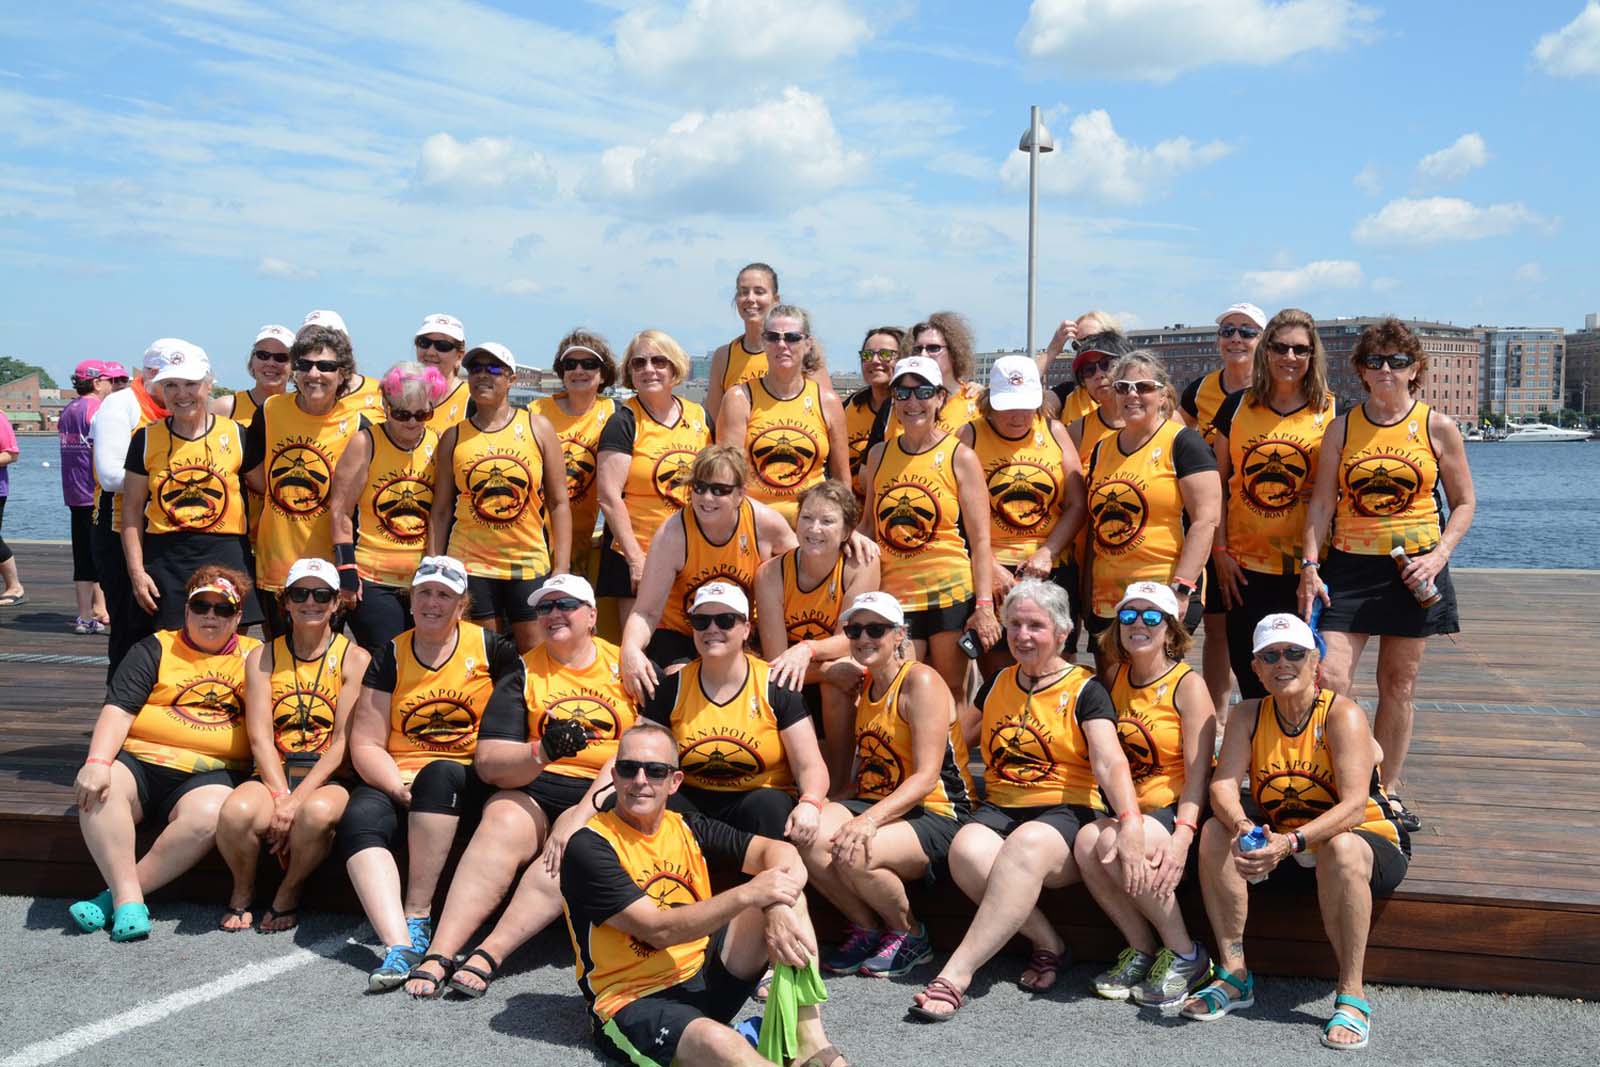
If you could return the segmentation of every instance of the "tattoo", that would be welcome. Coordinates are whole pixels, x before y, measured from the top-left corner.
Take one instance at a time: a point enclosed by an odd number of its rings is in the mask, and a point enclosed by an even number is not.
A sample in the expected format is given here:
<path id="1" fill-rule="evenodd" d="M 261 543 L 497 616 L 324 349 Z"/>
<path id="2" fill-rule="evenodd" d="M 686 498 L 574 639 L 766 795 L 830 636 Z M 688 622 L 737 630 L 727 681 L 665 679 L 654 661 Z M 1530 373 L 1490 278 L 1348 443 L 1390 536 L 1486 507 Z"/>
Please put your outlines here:
<path id="1" fill-rule="evenodd" d="M 1226 958 L 1235 959 L 1243 959 L 1243 946 L 1242 941 L 1235 941 L 1227 944 L 1224 954 Z"/>

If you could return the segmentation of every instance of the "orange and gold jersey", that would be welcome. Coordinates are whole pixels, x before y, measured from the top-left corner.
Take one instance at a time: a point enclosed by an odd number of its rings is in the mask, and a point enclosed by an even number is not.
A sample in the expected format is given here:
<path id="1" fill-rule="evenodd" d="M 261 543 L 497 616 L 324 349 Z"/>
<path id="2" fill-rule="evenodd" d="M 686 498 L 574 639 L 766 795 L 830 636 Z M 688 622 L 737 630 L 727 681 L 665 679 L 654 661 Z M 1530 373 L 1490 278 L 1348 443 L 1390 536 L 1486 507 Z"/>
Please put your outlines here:
<path id="1" fill-rule="evenodd" d="M 357 500 L 355 558 L 360 576 L 369 582 L 390 586 L 407 586 L 424 552 L 434 492 L 438 438 L 431 429 L 424 429 L 421 441 L 408 451 L 398 447 L 380 424 L 366 428 L 373 445 L 367 480 Z"/>
<path id="2" fill-rule="evenodd" d="M 596 476 L 599 442 L 604 425 L 615 411 L 617 401 L 608 397 L 597 397 L 587 411 L 580 415 L 568 415 L 561 409 L 557 396 L 538 398 L 530 408 L 550 421 L 563 450 L 569 505 L 571 509 L 571 573 L 587 575 L 594 530 L 599 512 Z"/>
<path id="3" fill-rule="evenodd" d="M 821 640 L 835 635 L 844 603 L 844 560 L 842 551 L 828 575 L 813 588 L 808 590 L 801 587 L 798 572 L 798 548 L 786 551 L 780 559 L 785 625 L 789 644 L 793 645 L 806 640 Z"/>
<path id="4" fill-rule="evenodd" d="M 1369 421 L 1363 404 L 1347 412 L 1345 442 L 1339 461 L 1338 500 L 1332 528 L 1331 546 L 1345 552 L 1366 555 L 1387 555 L 1396 547 L 1403 547 L 1408 554 L 1430 551 L 1441 537 L 1440 516 L 1435 495 L 1439 466 L 1429 428 L 1430 406 L 1417 400 L 1408 413 L 1393 425 L 1383 426 Z"/>
<path id="5" fill-rule="evenodd" d="M 1325 736 L 1327 714 L 1336 696 L 1330 689 L 1319 692 L 1307 724 L 1295 735 L 1285 733 L 1276 713 L 1273 696 L 1261 697 L 1252 731 L 1251 765 L 1249 777 L 1251 792 L 1273 830 L 1282 834 L 1306 824 L 1334 807 L 1339 801 L 1336 776 Z M 1409 835 L 1390 815 L 1391 807 L 1380 783 L 1379 769 L 1375 766 L 1369 784 L 1364 814 L 1357 828 L 1368 831 L 1396 844 L 1410 855 Z"/>
<path id="6" fill-rule="evenodd" d="M 792 527 L 796 524 L 799 494 L 826 478 L 829 443 L 818 382 L 802 378 L 802 387 L 797 396 L 783 401 L 768 391 L 764 378 L 749 382 L 750 412 L 744 444 L 752 475 L 747 495 L 776 509 Z"/>
<path id="7" fill-rule="evenodd" d="M 1059 421 L 1068 426 L 1098 409 L 1099 405 L 1093 398 L 1092 393 L 1086 387 L 1080 386 L 1067 395 L 1062 405 Z"/>
<path id="8" fill-rule="evenodd" d="M 1110 617 L 1127 584 L 1147 579 L 1164 585 L 1171 582 L 1184 539 L 1184 507 L 1175 460 L 1175 438 L 1187 428 L 1177 421 L 1165 420 L 1146 443 L 1129 455 L 1124 455 L 1116 434 L 1102 440 L 1092 464 L 1088 488 L 1088 524 L 1093 542 L 1092 611 L 1099 617 Z"/>
<path id="9" fill-rule="evenodd" d="M 345 680 L 342 673 L 345 654 L 350 644 L 349 637 L 336 633 L 323 655 L 311 660 L 301 660 L 291 652 L 288 635 L 274 639 L 271 648 L 273 666 L 270 676 L 271 712 L 275 744 L 281 758 L 287 763 L 307 765 L 315 762 L 332 744 L 337 706 Z"/>
<path id="10" fill-rule="evenodd" d="M 1117 429 L 1107 424 L 1098 405 L 1092 405 L 1083 417 L 1082 438 L 1078 444 L 1079 460 L 1083 475 L 1087 479 L 1090 463 L 1094 448 L 1101 440 L 1117 435 Z M 1081 562 L 1085 558 L 1088 539 L 1092 523 L 1086 522 L 1058 559 L 1059 563 L 1071 560 Z M 1080 389 L 1072 396 L 1089 393 L 1086 389 Z"/>
<path id="11" fill-rule="evenodd" d="M 743 687 L 723 704 L 705 695 L 701 679 L 702 660 L 692 660 L 675 677 L 675 698 L 669 710 L 656 705 L 647 705 L 647 714 L 666 716 L 659 721 L 670 728 L 679 746 L 679 762 L 687 786 L 722 792 L 745 792 L 762 787 L 794 792 L 795 782 L 780 732 L 793 722 L 781 722 L 771 700 L 768 662 L 745 652 L 747 670 Z M 785 719 L 794 711 L 786 709 Z"/>
<path id="12" fill-rule="evenodd" d="M 631 411 L 634 427 L 634 437 L 630 464 L 623 493 L 628 516 L 641 551 L 646 553 L 655 531 L 688 503 L 692 466 L 699 453 L 712 442 L 704 408 L 695 402 L 680 398 L 681 411 L 677 422 L 670 426 L 657 422 L 636 398 L 628 398 L 623 405 Z"/>
<path id="13" fill-rule="evenodd" d="M 1265 403 L 1252 403 L 1250 391 L 1228 400 L 1215 417 L 1214 431 L 1227 437 L 1231 472 L 1227 493 L 1226 543 L 1231 554 L 1244 570 L 1274 574 L 1298 574 L 1306 512 L 1315 479 L 1317 458 L 1326 429 L 1336 415 L 1333 395 L 1329 394 L 1321 412 L 1304 405 L 1287 415 L 1280 415 Z"/>
<path id="14" fill-rule="evenodd" d="M 855 760 L 857 771 L 857 796 L 864 799 L 879 800 L 893 792 L 914 770 L 911 726 L 898 710 L 898 695 L 912 663 L 903 664 L 881 698 L 872 700 L 870 680 L 864 684 L 858 702 L 855 723 Z M 959 722 L 950 724 L 940 773 L 933 788 L 922 801 L 922 807 L 930 813 L 948 818 L 964 818 L 971 810 L 974 791 L 967 767 L 968 754 Z"/>
<path id="15" fill-rule="evenodd" d="M 359 417 L 343 412 L 338 403 L 328 415 L 313 416 L 299 409 L 294 393 L 268 398 L 258 418 L 264 420 L 266 501 L 256 547 L 257 585 L 268 592 L 281 592 L 291 563 L 304 557 L 332 558 L 331 516 L 328 506 L 333 471 L 359 424 Z"/>
<path id="16" fill-rule="evenodd" d="M 146 534 L 193 533 L 238 535 L 246 533 L 247 521 L 240 474 L 243 458 L 243 429 L 232 419 L 212 415 L 208 430 L 198 439 L 188 440 L 173 433 L 169 418 L 144 427 L 142 463 L 148 482 L 148 498 L 143 515 Z"/>
<path id="17" fill-rule="evenodd" d="M 261 407 L 256 401 L 250 390 L 246 389 L 233 393 L 234 403 L 231 418 L 242 427 L 248 427 Z"/>
<path id="18" fill-rule="evenodd" d="M 594 642 L 596 657 L 588 667 L 580 669 L 563 665 L 551 657 L 544 644 L 522 654 L 525 671 L 524 698 L 527 710 L 527 741 L 538 744 L 551 720 L 576 720 L 590 733 L 590 743 L 578 754 L 547 765 L 545 772 L 594 779 L 605 762 L 615 756 L 620 735 L 637 721 L 638 709 L 621 684 L 618 647 L 597 637 Z"/>
<path id="19" fill-rule="evenodd" d="M 769 369 L 768 359 L 764 347 L 753 353 L 745 348 L 742 334 L 728 343 L 728 353 L 722 379 L 724 393 L 739 386 L 765 376 Z"/>
<path id="20" fill-rule="evenodd" d="M 974 383 L 963 383 L 959 389 L 950 393 L 935 420 L 937 426 L 948 434 L 953 434 L 962 426 L 981 417 L 981 405 L 982 389 Z M 891 440 L 899 437 L 904 431 L 892 406 L 886 423 L 885 440 Z"/>
<path id="21" fill-rule="evenodd" d="M 142 708 L 137 709 L 123 748 L 141 761 L 189 773 L 223 770 L 243 771 L 253 764 L 244 715 L 244 657 L 262 642 L 242 635 L 228 652 L 211 654 L 194 647 L 182 638 L 181 631 L 167 630 L 153 635 L 161 650 L 155 683 Z"/>
<path id="22" fill-rule="evenodd" d="M 361 383 L 339 400 L 336 409 L 342 414 L 351 417 L 353 425 L 357 417 L 363 417 L 373 424 L 381 423 L 386 417 L 383 406 L 380 383 L 378 379 L 370 375 L 363 375 L 361 379 Z"/>
<path id="23" fill-rule="evenodd" d="M 463 380 L 457 380 L 447 395 L 436 403 L 427 424 L 428 428 L 441 438 L 444 432 L 469 416 L 469 406 L 470 394 L 467 383 Z"/>
<path id="24" fill-rule="evenodd" d="M 1216 429 L 1214 420 L 1223 403 L 1234 394 L 1227 391 L 1223 383 L 1224 370 L 1220 369 L 1203 376 L 1186 389 L 1183 397 L 1185 410 L 1196 420 L 1195 429 L 1201 434 L 1208 446 L 1212 444 Z"/>
<path id="25" fill-rule="evenodd" d="M 871 405 L 872 394 L 870 388 L 863 388 L 853 395 L 845 405 L 846 432 L 850 454 L 849 462 L 853 485 L 859 477 L 868 452 L 871 433 L 879 414 Z"/>
<path id="26" fill-rule="evenodd" d="M 241 432 L 246 431 L 261 408 L 249 390 L 242 390 L 232 395 L 235 399 L 232 418 L 241 428 Z M 247 532 L 252 545 L 256 541 L 263 508 L 263 499 L 246 489 Z"/>
<path id="27" fill-rule="evenodd" d="M 985 417 L 973 419 L 974 448 L 984 475 L 990 507 L 991 550 L 997 563 L 1014 568 L 1043 547 L 1061 515 L 1065 492 L 1064 455 L 1050 428 L 1049 420 L 1041 414 L 1035 416 L 1031 427 L 1019 440 L 1001 435 Z"/>
<path id="28" fill-rule="evenodd" d="M 1030 693 L 1017 684 L 1017 666 L 1004 667 L 980 695 L 982 718 L 980 733 L 988 803 L 1007 808 L 1043 807 L 1070 804 L 1103 809 L 1081 724 L 1089 718 L 1113 718 L 1103 692 L 1091 670 L 1074 665 L 1049 686 Z"/>
<path id="29" fill-rule="evenodd" d="M 541 494 L 544 482 L 544 460 L 528 411 L 512 409 L 510 421 L 499 430 L 485 432 L 468 420 L 458 423 L 452 470 L 456 491 L 455 517 L 449 540 L 448 554 L 462 561 L 471 576 L 505 579 L 537 579 L 550 572 L 551 562 L 546 538 Z"/>
<path id="30" fill-rule="evenodd" d="M 748 499 L 740 502 L 737 522 L 728 539 L 720 544 L 710 540 L 703 530 L 694 507 L 685 507 L 681 513 L 685 537 L 685 559 L 668 593 L 660 619 L 660 627 L 687 635 L 692 633 L 688 612 L 696 592 L 705 584 L 712 581 L 726 581 L 736 585 L 750 598 L 754 585 L 755 575 L 763 560 L 758 539 L 754 508 Z"/>
<path id="31" fill-rule="evenodd" d="M 873 533 L 881 549 L 881 589 L 896 597 L 906 612 L 947 608 L 964 603 L 974 595 L 972 566 L 962 529 L 954 457 L 960 442 L 952 433 L 918 455 L 906 453 L 898 436 L 884 444 L 873 487 Z"/>
<path id="32" fill-rule="evenodd" d="M 402 781 L 409 784 L 424 766 L 439 758 L 470 765 L 476 750 L 480 723 L 495 684 L 490 671 L 486 632 L 479 626 L 464 621 L 458 623 L 458 641 L 450 657 L 435 669 L 418 662 L 412 647 L 416 631 L 408 630 L 393 640 L 396 672 L 394 688 L 390 695 L 390 732 L 386 747 L 400 771 Z"/>
<path id="33" fill-rule="evenodd" d="M 1128 763 L 1141 811 L 1150 812 L 1176 803 L 1184 788 L 1186 779 L 1181 718 L 1176 705 L 1176 696 L 1179 685 L 1192 669 L 1180 662 L 1146 685 L 1136 687 L 1131 682 L 1127 664 L 1118 667 L 1110 689 L 1111 701 L 1116 710 L 1118 735 Z"/>

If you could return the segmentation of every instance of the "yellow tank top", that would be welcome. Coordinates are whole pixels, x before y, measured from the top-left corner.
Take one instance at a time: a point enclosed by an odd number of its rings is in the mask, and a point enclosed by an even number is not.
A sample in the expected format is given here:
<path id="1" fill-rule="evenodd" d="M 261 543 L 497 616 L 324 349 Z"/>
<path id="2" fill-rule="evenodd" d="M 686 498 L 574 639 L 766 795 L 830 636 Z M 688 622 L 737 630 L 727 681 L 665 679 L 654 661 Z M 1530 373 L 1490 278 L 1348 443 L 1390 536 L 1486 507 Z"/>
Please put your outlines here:
<path id="1" fill-rule="evenodd" d="M 1084 420 L 1081 439 L 1078 446 L 1079 460 L 1083 475 L 1087 478 L 1094 446 L 1106 438 L 1114 436 L 1118 431 L 1107 424 L 1103 417 L 1100 407 L 1096 404 L 1083 416 Z M 1087 543 L 1092 523 L 1086 522 L 1058 559 L 1062 562 L 1071 561 L 1081 563 L 1086 555 Z M 1071 395 L 1087 394 L 1087 390 L 1081 389 Z"/>
<path id="2" fill-rule="evenodd" d="M 681 412 L 677 422 L 671 427 L 658 422 L 647 413 L 636 397 L 623 402 L 632 411 L 635 429 L 632 456 L 623 493 L 630 522 L 641 551 L 646 552 L 655 531 L 688 503 L 691 467 L 699 452 L 712 442 L 704 410 L 699 404 L 680 398 Z"/>
<path id="3" fill-rule="evenodd" d="M 431 429 L 424 429 L 421 441 L 409 451 L 396 446 L 381 424 L 367 428 L 372 442 L 372 455 L 367 480 L 357 501 L 355 556 L 359 574 L 367 581 L 388 586 L 407 586 L 424 553 L 435 481 L 438 438 Z"/>
<path id="4" fill-rule="evenodd" d="M 243 457 L 243 430 L 234 420 L 213 415 L 209 429 L 198 439 L 188 440 L 174 434 L 168 418 L 145 427 L 143 462 L 150 492 L 144 512 L 146 534 L 193 533 L 236 535 L 245 534 L 247 526 L 240 474 Z"/>
<path id="5" fill-rule="evenodd" d="M 1090 762 L 1087 742 L 1078 719 L 1078 704 L 1086 686 L 1095 679 L 1092 670 L 1073 665 L 1059 680 L 1035 692 L 1027 692 L 1017 683 L 1017 667 L 1012 665 L 996 675 L 985 698 L 982 711 L 981 739 L 988 802 L 1006 808 L 1025 808 L 1071 804 L 1104 810 Z"/>
<path id="6" fill-rule="evenodd" d="M 853 483 L 858 479 L 867 454 L 872 429 L 879 413 L 872 408 L 870 390 L 862 390 L 845 405 L 846 431 L 850 453 L 849 463 Z"/>
<path id="7" fill-rule="evenodd" d="M 364 417 L 371 423 L 376 424 L 385 420 L 381 391 L 378 379 L 364 374 L 360 385 L 340 399 L 336 409 L 343 414 L 351 417 L 354 425 L 356 416 Z"/>
<path id="8" fill-rule="evenodd" d="M 568 928 L 574 944 L 578 985 L 591 1001 L 593 1013 L 604 1022 L 633 1001 L 687 981 L 704 967 L 709 935 L 659 950 L 610 924 L 575 926 L 568 908 Z M 594 815 L 585 826 L 599 835 L 614 849 L 620 865 L 637 886 L 662 909 L 680 907 L 711 898 L 713 891 L 705 858 L 690 828 L 678 813 L 668 810 L 654 835 L 646 836 L 609 811 Z"/>
<path id="9" fill-rule="evenodd" d="M 234 406 L 231 418 L 242 427 L 248 427 L 261 406 L 255 400 L 249 389 L 234 392 Z"/>
<path id="10" fill-rule="evenodd" d="M 448 554 L 462 561 L 470 575 L 502 579 L 536 579 L 550 572 L 551 561 L 545 535 L 541 496 L 544 474 L 543 458 L 528 412 L 514 409 L 509 422 L 499 430 L 484 432 L 467 419 L 458 425 L 452 472 L 456 489 L 455 521 L 450 535 Z"/>
<path id="11" fill-rule="evenodd" d="M 728 354 L 722 379 L 724 392 L 746 383 L 765 376 L 770 368 L 764 347 L 754 353 L 745 348 L 742 334 L 728 343 Z"/>
<path id="12" fill-rule="evenodd" d="M 744 686 L 731 698 L 720 705 L 705 695 L 701 680 L 702 661 L 694 659 L 677 676 L 677 697 L 667 722 L 679 744 L 679 762 L 687 785 L 720 792 L 744 792 L 759 788 L 774 788 L 793 792 L 795 783 L 768 690 L 770 668 L 767 662 L 746 652 L 747 673 Z"/>
<path id="13" fill-rule="evenodd" d="M 756 572 L 762 561 L 756 527 L 754 509 L 749 501 L 741 501 L 737 523 L 727 541 L 720 544 L 711 541 L 702 529 L 694 509 L 686 506 L 682 512 L 686 546 L 685 561 L 673 583 L 662 611 L 660 627 L 687 635 L 693 633 L 687 614 L 696 592 L 707 582 L 718 580 L 736 583 L 750 598 Z"/>
<path id="14" fill-rule="evenodd" d="M 948 396 L 935 420 L 937 426 L 947 434 L 953 434 L 962 426 L 981 417 L 981 389 L 972 383 L 963 383 L 959 389 Z M 885 440 L 897 438 L 904 432 L 895 412 L 891 406 L 885 429 Z"/>
<path id="15" fill-rule="evenodd" d="M 1305 405 L 1288 415 L 1280 415 L 1265 403 L 1252 404 L 1246 391 L 1226 427 L 1231 470 L 1228 492 L 1226 543 L 1231 554 L 1245 570 L 1273 574 L 1298 574 L 1306 510 L 1315 480 L 1317 458 L 1325 431 L 1336 415 L 1331 393 L 1322 412 Z"/>
<path id="16" fill-rule="evenodd" d="M 272 645 L 273 668 L 270 675 L 271 711 L 275 743 L 280 756 L 286 764 L 308 766 L 315 763 L 331 746 L 338 702 L 344 683 L 342 672 L 344 656 L 351 642 L 344 634 L 335 634 L 323 655 L 310 660 L 299 660 L 290 650 L 287 636 L 276 638 Z"/>
<path id="17" fill-rule="evenodd" d="M 281 591 L 290 565 L 301 557 L 332 558 L 331 519 L 328 507 L 329 489 L 336 464 L 360 423 L 354 415 L 342 413 L 339 404 L 327 415 L 313 416 L 300 410 L 292 393 L 268 398 L 260 417 L 265 420 L 266 460 L 266 503 L 256 549 L 258 587 L 273 593 Z"/>
<path id="18" fill-rule="evenodd" d="M 458 638 L 455 649 L 444 663 L 432 669 L 418 661 L 413 650 L 415 631 L 410 629 L 394 639 L 396 678 L 390 701 L 391 720 L 387 749 L 398 767 L 403 782 L 409 784 L 423 767 L 437 758 L 470 765 L 475 753 L 481 720 L 494 686 L 489 667 L 486 633 L 482 628 L 465 621 L 458 623 Z"/>
<path id="19" fill-rule="evenodd" d="M 1223 402 L 1231 395 L 1225 389 L 1223 383 L 1223 369 L 1205 375 L 1201 380 L 1194 396 L 1196 410 L 1193 414 L 1196 420 L 1196 429 L 1206 441 L 1207 445 L 1211 445 L 1216 431 L 1214 419 Z"/>
<path id="20" fill-rule="evenodd" d="M 835 634 L 840 614 L 844 606 L 844 561 L 842 552 L 827 576 L 813 588 L 808 590 L 801 587 L 798 572 L 798 549 L 791 549 L 782 556 L 780 562 L 782 580 L 785 623 L 789 644 L 793 645 L 806 640 L 822 640 Z"/>
<path id="21" fill-rule="evenodd" d="M 241 431 L 247 430 L 260 408 L 248 389 L 233 393 L 235 400 L 232 418 L 241 427 Z M 263 500 L 245 487 L 245 498 L 248 536 L 253 546 L 257 539 L 260 520 L 263 509 Z"/>
<path id="22" fill-rule="evenodd" d="M 213 654 L 191 647 L 175 629 L 156 633 L 161 650 L 156 684 L 135 716 L 123 748 L 141 761 L 187 773 L 227 770 L 241 771 L 251 767 L 252 757 L 244 717 L 244 658 L 261 642 L 241 635 L 231 652 Z"/>
<path id="23" fill-rule="evenodd" d="M 898 437 L 885 443 L 874 483 L 874 536 L 881 548 L 881 589 L 896 597 L 906 611 L 941 609 L 964 603 L 974 595 L 971 563 L 963 533 L 953 458 L 960 441 L 951 433 L 919 455 L 906 453 Z"/>
<path id="24" fill-rule="evenodd" d="M 547 772 L 594 780 L 604 763 L 615 756 L 620 735 L 635 723 L 639 712 L 620 681 L 619 652 L 617 646 L 596 637 L 594 662 L 582 669 L 567 667 L 550 657 L 547 646 L 539 646 L 521 655 L 525 666 L 524 700 L 528 711 L 528 736 L 531 743 L 538 743 L 551 720 L 577 720 L 591 734 L 589 744 L 576 756 L 564 758 L 548 765 Z"/>
<path id="25" fill-rule="evenodd" d="M 1177 803 L 1186 781 L 1181 720 L 1175 701 L 1179 685 L 1192 669 L 1180 662 L 1146 685 L 1136 687 L 1131 683 L 1127 664 L 1118 667 L 1110 689 L 1111 700 L 1118 714 L 1117 729 L 1136 790 L 1141 811 L 1150 812 Z"/>
<path id="26" fill-rule="evenodd" d="M 599 441 L 604 425 L 615 411 L 616 400 L 599 396 L 585 413 L 575 416 L 567 415 L 561 408 L 556 397 L 540 397 L 530 409 L 550 420 L 563 449 L 569 505 L 571 509 L 571 573 L 585 575 L 599 510 L 597 488 L 595 480 Z"/>
<path id="27" fill-rule="evenodd" d="M 1063 403 L 1060 420 L 1064 425 L 1068 425 L 1098 409 L 1099 405 L 1086 387 L 1080 386 L 1069 393 Z"/>
<path id="28" fill-rule="evenodd" d="M 768 391 L 763 378 L 749 382 L 751 407 L 744 445 L 753 476 L 748 491 L 750 496 L 778 510 L 792 527 L 796 524 L 799 494 L 826 478 L 829 443 L 821 406 L 820 387 L 811 379 L 802 379 L 802 389 L 793 399 L 780 400 Z"/>
<path id="29" fill-rule="evenodd" d="M 1147 442 L 1129 455 L 1123 455 L 1117 436 L 1109 436 L 1101 444 L 1089 478 L 1088 495 L 1089 523 L 1094 543 L 1092 609 L 1097 616 L 1110 617 L 1127 584 L 1141 579 L 1170 584 L 1183 541 L 1183 501 L 1174 463 L 1174 441 L 1183 425 L 1166 419 Z"/>
<path id="30" fill-rule="evenodd" d="M 470 395 L 466 381 L 457 381 L 448 394 L 435 405 L 427 424 L 428 428 L 441 437 L 446 430 L 468 417 L 468 408 Z"/>
<path id="31" fill-rule="evenodd" d="M 878 800 L 892 793 L 908 775 L 915 772 L 910 723 L 898 713 L 898 695 L 912 663 L 903 664 L 881 698 L 872 700 L 870 680 L 864 684 L 859 697 L 855 721 L 857 794 L 860 798 Z M 922 801 L 922 807 L 930 813 L 948 818 L 963 818 L 970 813 L 974 792 L 967 768 L 968 753 L 958 722 L 951 724 L 939 776 L 933 788 Z"/>
<path id="32" fill-rule="evenodd" d="M 1272 695 L 1261 698 L 1252 732 L 1250 779 L 1252 794 L 1274 832 L 1286 833 L 1310 822 L 1335 806 L 1340 799 L 1332 759 L 1325 740 L 1326 718 L 1336 694 L 1325 688 L 1319 692 L 1309 720 L 1297 735 L 1285 734 L 1276 712 Z M 1369 785 L 1364 814 L 1357 828 L 1368 831 L 1394 843 L 1410 854 L 1409 834 L 1389 815 L 1389 803 L 1375 766 Z"/>
<path id="33" fill-rule="evenodd" d="M 1018 440 L 1003 437 L 983 416 L 973 420 L 974 448 L 984 475 L 990 506 L 991 548 L 997 563 L 1014 568 L 1042 547 L 1059 520 L 1065 492 L 1064 456 L 1045 416 L 1036 415 L 1029 430 Z"/>
<path id="34" fill-rule="evenodd" d="M 1416 400 L 1409 412 L 1393 425 L 1381 426 L 1369 421 L 1363 404 L 1347 412 L 1345 444 L 1340 458 L 1339 497 L 1333 522 L 1332 546 L 1342 551 L 1362 555 L 1387 555 L 1396 547 L 1404 547 L 1408 554 L 1430 551 L 1441 537 L 1440 516 L 1435 496 L 1438 479 L 1438 461 L 1429 430 L 1430 406 Z"/>

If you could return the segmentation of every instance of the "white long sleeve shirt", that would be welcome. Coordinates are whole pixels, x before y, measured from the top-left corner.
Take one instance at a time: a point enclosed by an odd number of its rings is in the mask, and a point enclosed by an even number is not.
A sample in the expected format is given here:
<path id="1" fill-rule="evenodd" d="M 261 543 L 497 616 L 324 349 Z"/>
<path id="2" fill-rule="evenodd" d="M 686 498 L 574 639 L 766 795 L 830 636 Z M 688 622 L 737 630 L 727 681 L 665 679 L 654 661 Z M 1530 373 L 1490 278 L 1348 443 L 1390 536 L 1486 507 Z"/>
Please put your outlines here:
<path id="1" fill-rule="evenodd" d="M 114 393 L 105 398 L 91 421 L 92 452 L 95 474 L 101 488 L 109 493 L 119 493 L 123 490 L 126 457 L 130 442 L 139 425 L 141 413 L 138 397 L 130 387 Z"/>

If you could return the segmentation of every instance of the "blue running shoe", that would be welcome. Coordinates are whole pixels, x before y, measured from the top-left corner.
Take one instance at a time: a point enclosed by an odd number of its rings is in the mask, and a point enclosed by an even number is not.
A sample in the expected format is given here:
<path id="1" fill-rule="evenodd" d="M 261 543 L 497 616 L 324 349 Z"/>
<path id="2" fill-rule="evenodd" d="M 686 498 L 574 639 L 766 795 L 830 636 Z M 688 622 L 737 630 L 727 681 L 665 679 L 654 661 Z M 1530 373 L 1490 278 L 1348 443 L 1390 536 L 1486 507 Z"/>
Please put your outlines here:
<path id="1" fill-rule="evenodd" d="M 417 918 L 407 917 L 407 928 L 411 939 L 410 948 L 419 955 L 425 954 L 430 946 L 432 934 L 432 926 L 430 917 Z"/>
<path id="2" fill-rule="evenodd" d="M 375 993 L 389 991 L 403 984 L 408 978 L 412 969 L 421 962 L 421 954 L 403 945 L 390 946 L 381 964 L 369 974 L 369 992 Z"/>

